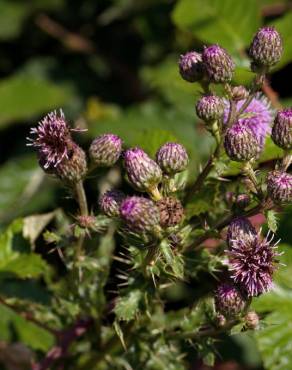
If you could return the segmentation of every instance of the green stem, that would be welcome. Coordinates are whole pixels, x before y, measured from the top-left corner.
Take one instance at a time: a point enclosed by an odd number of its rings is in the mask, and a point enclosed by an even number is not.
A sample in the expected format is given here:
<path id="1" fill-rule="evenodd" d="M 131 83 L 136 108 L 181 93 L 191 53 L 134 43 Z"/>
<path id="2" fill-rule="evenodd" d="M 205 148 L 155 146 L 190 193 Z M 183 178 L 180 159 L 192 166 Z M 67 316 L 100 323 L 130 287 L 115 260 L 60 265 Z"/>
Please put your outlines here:
<path id="1" fill-rule="evenodd" d="M 195 182 L 188 190 L 185 196 L 185 202 L 188 202 L 194 194 L 195 194 L 202 189 L 201 188 L 205 180 L 216 163 L 217 159 L 219 158 L 221 146 L 221 143 L 217 143 L 217 145 L 214 151 L 209 158 L 204 168 L 197 178 Z"/>
<path id="2" fill-rule="evenodd" d="M 87 216 L 88 214 L 88 208 L 87 201 L 82 180 L 81 180 L 76 183 L 75 188 L 76 198 L 79 205 L 80 211 L 80 215 L 83 216 Z"/>
<path id="3" fill-rule="evenodd" d="M 256 175 L 250 162 L 248 161 L 249 162 L 245 162 L 243 166 L 243 170 L 245 174 L 250 180 L 254 186 L 256 190 L 258 196 L 261 200 L 263 197 L 263 193 L 258 183 Z"/>
<path id="4" fill-rule="evenodd" d="M 291 164 L 292 162 L 292 155 L 290 151 L 288 150 L 286 151 L 284 151 L 284 155 L 282 161 L 281 168 L 283 171 L 287 171 L 287 170 Z"/>
<path id="5" fill-rule="evenodd" d="M 77 201 L 79 205 L 80 213 L 81 216 L 88 216 L 88 209 L 87 200 L 82 180 L 81 180 L 75 184 L 75 192 Z M 78 261 L 83 251 L 83 246 L 85 238 L 85 233 L 86 232 L 82 231 L 78 239 L 76 247 L 75 256 L 75 260 Z"/>

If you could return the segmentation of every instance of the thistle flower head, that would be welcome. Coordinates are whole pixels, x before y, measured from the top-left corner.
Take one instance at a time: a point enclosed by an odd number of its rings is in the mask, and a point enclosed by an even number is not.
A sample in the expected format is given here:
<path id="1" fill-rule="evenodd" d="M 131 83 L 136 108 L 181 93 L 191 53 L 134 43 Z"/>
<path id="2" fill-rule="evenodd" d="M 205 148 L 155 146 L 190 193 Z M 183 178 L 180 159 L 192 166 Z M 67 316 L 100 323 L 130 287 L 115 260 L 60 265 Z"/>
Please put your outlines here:
<path id="1" fill-rule="evenodd" d="M 283 47 L 281 37 L 274 27 L 263 27 L 257 32 L 253 39 L 249 49 L 249 55 L 253 62 L 255 66 L 259 66 L 270 67 L 276 64 L 280 59 L 282 55 L 283 51 Z"/>
<path id="2" fill-rule="evenodd" d="M 84 178 L 87 172 L 87 164 L 86 155 L 83 149 L 79 147 L 75 142 L 71 142 L 70 149 L 68 145 L 68 150 L 67 157 L 63 158 L 63 159 L 58 165 L 55 169 L 54 173 L 63 181 L 68 184 L 73 184 Z"/>
<path id="3" fill-rule="evenodd" d="M 244 309 L 246 305 L 246 301 L 245 299 L 237 287 L 231 283 L 221 283 L 217 288 L 214 295 L 215 303 L 215 307 L 217 312 L 229 318 L 239 315 Z"/>
<path id="4" fill-rule="evenodd" d="M 226 132 L 224 140 L 224 145 L 226 153 L 230 159 L 240 162 L 243 161 L 248 161 L 258 156 L 260 149 L 260 147 L 257 139 L 250 128 L 242 125 L 237 122 L 230 128 Z"/>
<path id="5" fill-rule="evenodd" d="M 267 99 L 259 94 L 257 94 L 252 100 L 251 102 L 241 115 L 237 122 L 240 126 L 247 127 L 252 130 L 253 133 L 257 139 L 261 150 L 262 150 L 265 142 L 266 137 L 271 131 L 271 125 L 273 118 L 273 112 Z M 229 115 L 230 106 L 229 101 L 225 100 L 224 122 L 226 123 Z M 236 108 L 238 112 L 244 103 L 244 98 L 236 103 Z"/>
<path id="6" fill-rule="evenodd" d="M 186 169 L 189 161 L 188 155 L 185 148 L 181 144 L 169 142 L 160 147 L 156 154 L 156 160 L 158 164 L 164 173 L 171 175 L 178 173 Z"/>
<path id="7" fill-rule="evenodd" d="M 274 124 L 272 130 L 272 136 L 271 134 L 272 139 L 276 145 L 284 149 L 285 150 L 291 150 L 292 148 L 292 108 L 288 108 L 278 112 L 275 118 Z"/>
<path id="8" fill-rule="evenodd" d="M 229 260 L 229 268 L 232 273 L 231 277 L 233 280 L 240 288 L 244 292 L 250 297 L 259 295 L 270 290 L 273 285 L 272 278 L 278 262 L 277 258 L 279 254 L 276 249 L 276 244 L 272 245 L 273 235 L 269 240 L 269 233 L 266 238 L 262 239 L 259 234 L 254 235 L 251 233 L 243 238 L 241 237 L 231 240 L 232 246 L 226 253 L 227 253 Z"/>
<path id="9" fill-rule="evenodd" d="M 89 154 L 92 161 L 96 166 L 103 167 L 109 167 L 115 164 L 119 158 L 121 154 L 122 148 L 122 140 L 117 135 L 111 134 L 103 134 L 94 139 L 90 146 L 89 150 Z"/>
<path id="10" fill-rule="evenodd" d="M 177 198 L 173 197 L 165 197 L 160 200 L 156 203 L 160 213 L 160 223 L 163 227 L 167 227 L 174 226 L 180 223 L 182 220 L 184 216 L 184 211 L 183 207 L 181 203 Z"/>
<path id="11" fill-rule="evenodd" d="M 123 220 L 130 230 L 138 232 L 152 232 L 155 228 L 159 227 L 160 217 L 159 211 L 156 205 L 152 200 L 143 197 L 134 196 L 128 197 L 121 203 L 120 210 L 120 215 Z"/>
<path id="12" fill-rule="evenodd" d="M 275 203 L 291 203 L 292 201 L 292 175 L 288 173 L 281 171 L 273 171 L 268 174 L 267 179 L 267 186 L 268 194 L 272 199 Z"/>
<path id="13" fill-rule="evenodd" d="M 208 123 L 219 119 L 223 116 L 224 110 L 224 101 L 219 97 L 215 95 L 205 95 L 199 99 L 196 105 L 196 112 L 199 118 L 203 120 Z"/>
<path id="14" fill-rule="evenodd" d="M 205 71 L 210 81 L 216 83 L 223 83 L 231 81 L 235 67 L 235 65 L 231 57 L 226 50 L 218 45 L 212 45 L 208 47 L 205 47 L 202 56 L 203 63 Z"/>
<path id="15" fill-rule="evenodd" d="M 149 191 L 154 188 L 158 185 L 162 178 L 162 172 L 160 168 L 157 163 L 153 160 L 140 148 L 136 147 L 128 150 L 124 153 L 124 164 L 128 178 L 133 187 L 140 191 Z"/>
<path id="16" fill-rule="evenodd" d="M 110 190 L 106 192 L 100 197 L 99 204 L 99 206 L 102 212 L 106 215 L 110 217 L 118 217 L 120 214 L 120 207 L 122 202 L 125 198 L 126 197 L 124 193 L 118 190 Z"/>
<path id="17" fill-rule="evenodd" d="M 237 217 L 229 224 L 227 232 L 227 239 L 226 239 L 228 247 L 231 248 L 233 247 L 233 242 L 234 240 L 243 239 L 241 240 L 249 239 L 254 237 L 258 234 L 257 233 L 255 229 L 249 220 L 245 217 Z"/>
<path id="18" fill-rule="evenodd" d="M 195 82 L 201 80 L 203 76 L 202 58 L 201 54 L 194 51 L 192 51 L 180 56 L 179 63 L 179 70 L 181 77 L 185 80 L 189 82 Z"/>
<path id="19" fill-rule="evenodd" d="M 37 127 L 31 128 L 30 132 L 35 138 L 28 138 L 29 144 L 37 149 L 40 160 L 40 162 L 45 170 L 57 167 L 63 160 L 69 158 L 69 149 L 72 142 L 70 130 L 65 120 L 65 117 L 61 109 L 59 113 L 55 111 L 48 114 L 40 121 Z"/>

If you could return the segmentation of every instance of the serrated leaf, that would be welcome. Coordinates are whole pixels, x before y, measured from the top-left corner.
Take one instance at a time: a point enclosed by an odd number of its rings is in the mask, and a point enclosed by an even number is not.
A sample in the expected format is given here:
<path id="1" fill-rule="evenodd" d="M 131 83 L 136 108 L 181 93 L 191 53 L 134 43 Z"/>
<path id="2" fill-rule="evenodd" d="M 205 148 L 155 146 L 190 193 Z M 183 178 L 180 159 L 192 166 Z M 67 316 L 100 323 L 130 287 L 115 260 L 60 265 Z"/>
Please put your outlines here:
<path id="1" fill-rule="evenodd" d="M 128 349 L 126 347 L 126 344 L 124 338 L 123 332 L 118 321 L 116 320 L 115 320 L 113 325 L 117 335 L 119 338 L 121 342 L 124 349 L 124 350 Z"/>
<path id="2" fill-rule="evenodd" d="M 277 215 L 276 211 L 272 210 L 268 210 L 266 213 L 266 217 L 269 229 L 275 234 L 278 228 L 278 222 Z"/>
<path id="3" fill-rule="evenodd" d="M 182 258 L 179 254 L 175 254 L 172 249 L 169 243 L 165 240 L 164 240 L 160 243 L 159 248 L 160 252 L 166 263 L 164 267 L 165 271 L 173 276 L 178 279 L 183 279 L 184 275 L 184 263 Z"/>
<path id="4" fill-rule="evenodd" d="M 121 297 L 117 300 L 116 305 L 114 311 L 117 316 L 118 320 L 128 321 L 132 320 L 135 316 L 138 310 L 139 304 L 142 297 L 142 293 L 140 290 L 136 289 L 131 291 L 127 294 L 126 295 Z"/>
<path id="5" fill-rule="evenodd" d="M 24 238 L 28 239 L 29 240 L 31 245 L 34 246 L 34 244 L 37 239 L 45 227 L 52 221 L 56 214 L 56 212 L 48 212 L 50 213 L 33 215 L 24 218 L 23 233 Z"/>

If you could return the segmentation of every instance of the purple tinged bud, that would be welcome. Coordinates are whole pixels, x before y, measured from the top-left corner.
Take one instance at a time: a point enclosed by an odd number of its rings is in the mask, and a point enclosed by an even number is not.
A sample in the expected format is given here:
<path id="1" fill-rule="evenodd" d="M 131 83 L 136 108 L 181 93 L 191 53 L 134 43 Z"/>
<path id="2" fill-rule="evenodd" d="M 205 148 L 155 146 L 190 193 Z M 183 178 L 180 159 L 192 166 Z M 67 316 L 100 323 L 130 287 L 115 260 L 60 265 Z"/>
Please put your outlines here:
<path id="1" fill-rule="evenodd" d="M 205 46 L 202 56 L 203 63 L 205 71 L 210 81 L 216 83 L 223 83 L 231 81 L 235 69 L 235 65 L 231 57 L 226 50 L 218 45 L 212 45 L 206 48 Z"/>
<path id="2" fill-rule="evenodd" d="M 225 136 L 224 141 L 224 145 L 226 153 L 230 159 L 235 161 L 242 162 L 248 161 L 252 159 L 257 157 L 260 152 L 260 146 L 257 139 L 251 129 L 236 122 L 232 127 L 227 130 Z"/>
<path id="3" fill-rule="evenodd" d="M 121 154 L 122 148 L 122 141 L 117 135 L 111 134 L 103 134 L 93 140 L 89 149 L 89 154 L 92 161 L 96 166 L 101 167 L 109 167 L 115 164 L 118 160 Z"/>
<path id="4" fill-rule="evenodd" d="M 81 180 L 86 176 L 87 170 L 87 166 L 86 155 L 84 151 L 76 144 L 72 141 L 70 150 L 68 150 L 68 158 L 64 158 L 61 163 L 57 166 L 55 170 L 55 174 L 63 181 L 68 184 L 74 184 Z"/>
<path id="5" fill-rule="evenodd" d="M 156 160 L 158 164 L 165 174 L 172 175 L 181 172 L 185 170 L 188 164 L 189 160 L 188 155 L 185 148 L 181 144 L 169 142 L 160 147 L 156 154 Z"/>
<path id="6" fill-rule="evenodd" d="M 263 27 L 257 32 L 253 39 L 249 49 L 249 55 L 252 60 L 254 65 L 254 70 L 258 66 L 259 68 L 264 67 L 270 67 L 276 64 L 281 58 L 283 51 L 283 47 L 281 37 L 279 33 L 272 27 Z"/>
<path id="7" fill-rule="evenodd" d="M 236 102 L 246 99 L 249 95 L 249 93 L 245 87 L 240 85 L 241 86 L 236 86 L 232 88 L 231 93 L 231 98 Z"/>
<path id="8" fill-rule="evenodd" d="M 119 217 L 120 215 L 120 208 L 121 204 L 125 198 L 126 197 L 124 193 L 118 190 L 110 190 L 106 192 L 100 197 L 99 204 L 99 206 L 102 212 L 109 217 Z"/>
<path id="9" fill-rule="evenodd" d="M 152 200 L 143 197 L 134 196 L 130 197 L 127 197 L 122 203 L 120 207 L 120 215 L 123 220 L 130 230 L 137 232 L 144 232 L 149 233 L 153 232 L 157 228 L 159 228 L 160 216 L 159 211 L 156 205 Z"/>
<path id="10" fill-rule="evenodd" d="M 278 112 L 275 118 L 274 125 L 273 125 L 271 137 L 275 144 L 285 150 L 291 150 L 292 148 L 292 108 L 288 108 Z"/>
<path id="11" fill-rule="evenodd" d="M 237 207 L 241 209 L 243 209 L 247 207 L 250 203 L 250 199 L 251 200 L 249 195 L 247 194 L 239 194 L 236 198 L 235 202 Z"/>
<path id="12" fill-rule="evenodd" d="M 273 274 L 279 262 L 277 258 L 279 255 L 276 250 L 276 244 L 272 245 L 273 236 L 268 240 L 269 233 L 266 238 L 262 239 L 259 234 L 253 236 L 251 232 L 243 237 L 240 236 L 232 240 L 232 245 L 226 252 L 229 259 L 229 268 L 232 274 L 231 277 L 233 280 L 245 294 L 249 297 L 257 296 L 270 290 L 273 286 Z"/>
<path id="13" fill-rule="evenodd" d="M 248 219 L 244 217 L 240 217 L 236 218 L 229 224 L 227 232 L 227 239 L 226 237 L 227 244 L 230 249 L 232 249 L 234 243 L 236 244 L 238 239 L 247 240 L 251 239 L 249 238 L 254 238 L 257 234 L 256 230 Z"/>
<path id="14" fill-rule="evenodd" d="M 270 103 L 267 98 L 257 93 L 248 106 L 239 118 L 237 123 L 242 126 L 246 126 L 252 130 L 258 141 L 260 146 L 260 150 L 263 149 L 266 137 L 271 131 L 271 125 L 273 118 L 273 112 L 270 106 Z M 224 123 L 227 123 L 228 118 L 230 109 L 230 105 L 229 101 L 225 100 Z M 237 111 L 240 110 L 245 101 L 244 98 L 236 103 L 236 107 Z"/>
<path id="15" fill-rule="evenodd" d="M 179 63 L 179 70 L 181 77 L 185 80 L 189 82 L 195 82 L 201 80 L 203 76 L 202 58 L 201 54 L 194 51 L 192 51 L 180 56 Z"/>
<path id="16" fill-rule="evenodd" d="M 206 95 L 201 97 L 198 101 L 196 105 L 196 112 L 198 117 L 207 123 L 211 123 L 217 120 L 222 118 L 224 112 L 224 108 L 225 108 L 224 102 L 220 97 L 213 95 Z"/>
<path id="17" fill-rule="evenodd" d="M 221 314 L 228 318 L 231 318 L 241 314 L 244 310 L 246 306 L 246 301 L 245 299 L 237 287 L 230 283 L 221 283 L 217 288 L 214 295 L 216 311 Z"/>
<path id="18" fill-rule="evenodd" d="M 267 179 L 267 188 L 268 194 L 275 203 L 291 203 L 292 201 L 292 175 L 288 173 L 280 171 L 273 171 L 268 174 Z"/>
<path id="19" fill-rule="evenodd" d="M 157 163 L 153 160 L 140 148 L 136 147 L 137 148 L 132 148 L 126 151 L 124 155 L 124 164 L 128 178 L 133 187 L 142 192 L 146 191 L 150 191 L 156 188 L 161 181 L 162 177 L 162 172 L 160 168 Z"/>

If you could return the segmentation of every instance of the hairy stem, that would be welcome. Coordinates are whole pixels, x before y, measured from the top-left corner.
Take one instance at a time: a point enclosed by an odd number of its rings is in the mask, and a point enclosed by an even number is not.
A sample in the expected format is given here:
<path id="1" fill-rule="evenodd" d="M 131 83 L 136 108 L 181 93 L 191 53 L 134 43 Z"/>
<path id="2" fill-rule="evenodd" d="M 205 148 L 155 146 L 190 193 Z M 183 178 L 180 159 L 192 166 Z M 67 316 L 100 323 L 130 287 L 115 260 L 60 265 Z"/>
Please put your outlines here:
<path id="1" fill-rule="evenodd" d="M 80 179 L 80 181 L 76 183 L 75 188 L 76 197 L 79 205 L 80 213 L 81 216 L 88 216 L 88 209 L 87 200 L 83 184 L 83 183 Z M 82 255 L 83 245 L 85 239 L 85 235 L 84 231 L 82 231 L 78 239 L 76 248 L 75 259 L 78 261 L 81 255 Z"/>

